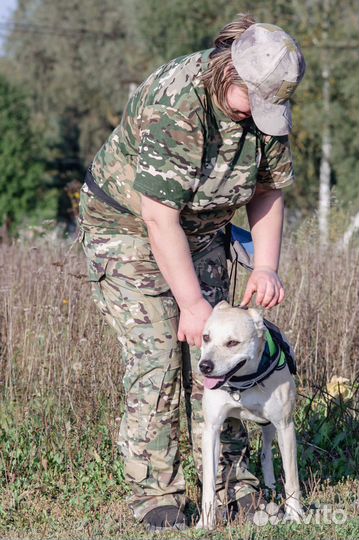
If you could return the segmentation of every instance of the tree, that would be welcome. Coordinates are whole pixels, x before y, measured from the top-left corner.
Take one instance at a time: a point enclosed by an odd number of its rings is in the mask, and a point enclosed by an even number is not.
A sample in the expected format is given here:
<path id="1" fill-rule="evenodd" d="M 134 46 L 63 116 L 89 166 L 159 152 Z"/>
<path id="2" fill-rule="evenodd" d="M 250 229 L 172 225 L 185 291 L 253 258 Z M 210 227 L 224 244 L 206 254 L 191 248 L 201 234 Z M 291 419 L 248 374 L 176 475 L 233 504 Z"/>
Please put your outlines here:
<path id="1" fill-rule="evenodd" d="M 297 181 L 286 197 L 290 207 L 305 213 L 316 211 L 318 207 L 320 170 L 323 163 L 323 148 L 327 148 L 328 133 L 332 141 L 330 156 L 330 188 L 335 187 L 335 192 L 342 205 L 348 204 L 359 195 L 358 184 L 352 181 L 358 176 L 357 142 L 358 128 L 354 111 L 358 110 L 358 18 L 356 2 L 352 0 L 331 1 L 328 15 L 323 14 L 323 0 L 307 0 L 303 3 L 298 0 L 267 0 L 255 3 L 246 1 L 222 0 L 164 0 L 160 3 L 155 0 L 133 0 L 133 23 L 139 44 L 142 40 L 143 57 L 147 55 L 146 73 L 170 58 L 212 45 L 213 38 L 221 27 L 229 21 L 239 12 L 252 13 L 258 21 L 276 24 L 283 27 L 298 40 L 302 47 L 307 63 L 306 77 L 293 98 L 293 129 L 292 143 Z M 330 111 L 328 116 L 328 102 L 325 98 L 330 86 Z M 323 75 L 329 71 L 327 81 L 323 81 Z M 323 26 L 327 31 L 323 38 Z M 325 83 L 327 92 L 323 94 Z"/>
<path id="2" fill-rule="evenodd" d="M 121 112 L 126 101 L 128 92 L 127 85 L 131 75 L 127 67 L 130 49 L 125 47 L 126 23 L 122 0 L 63 0 L 59 3 L 55 0 L 20 0 L 14 16 L 6 47 L 8 56 L 13 60 L 14 71 L 13 76 L 29 89 L 35 122 L 43 127 L 49 142 L 62 146 L 61 137 L 65 136 L 63 121 L 64 118 L 77 126 L 78 161 L 81 167 L 91 159 L 95 150 L 101 145 L 112 126 L 111 122 L 112 116 Z"/>
<path id="3" fill-rule="evenodd" d="M 160 3 L 156 0 L 129 0 L 129 11 L 132 15 L 131 22 L 135 32 L 138 49 L 142 51 L 142 57 L 146 58 L 145 64 L 148 73 L 163 63 L 175 57 L 191 53 L 195 51 L 212 47 L 214 39 L 220 29 L 239 13 L 253 13 L 253 2 L 246 0 L 238 2 L 229 0 L 164 0 Z"/>
<path id="4" fill-rule="evenodd" d="M 325 23 L 328 38 L 323 39 L 323 0 L 265 0 L 256 3 L 247 0 L 111 0 L 20 0 L 10 30 L 7 46 L 7 65 L 11 65 L 11 79 L 20 81 L 28 91 L 33 123 L 45 133 L 48 147 L 47 159 L 52 165 L 52 176 L 62 190 L 68 182 L 82 179 L 86 166 L 114 127 L 118 124 L 131 87 L 141 82 L 156 67 L 174 57 L 211 46 L 216 33 L 239 12 L 252 13 L 258 21 L 278 24 L 298 39 L 307 61 L 307 73 L 293 100 L 293 128 L 292 143 L 297 181 L 287 196 L 287 203 L 302 215 L 318 210 L 320 167 L 323 155 L 323 126 L 331 137 L 330 172 L 331 203 L 335 195 L 343 206 L 358 198 L 359 186 L 354 180 L 359 175 L 357 148 L 358 127 L 354 111 L 358 110 L 358 14 L 355 0 L 328 0 L 330 7 Z M 323 58 L 327 58 L 330 95 L 329 116 L 323 104 Z"/>
<path id="5" fill-rule="evenodd" d="M 31 128 L 31 116 L 22 91 L 10 84 L 4 77 L 0 76 L 0 216 L 0 226 L 7 222 L 13 229 L 32 213 L 32 219 L 55 217 L 56 203 L 51 198 L 51 194 L 47 191 L 45 183 L 45 165 L 41 155 L 41 145 L 39 141 L 40 137 Z"/>
<path id="6" fill-rule="evenodd" d="M 315 137 L 320 148 L 316 159 L 315 176 L 322 181 L 323 200 L 318 211 L 326 214 L 328 206 L 327 193 L 331 190 L 331 199 L 334 193 L 341 204 L 348 205 L 359 195 L 358 183 L 352 181 L 359 174 L 357 148 L 358 126 L 355 113 L 358 109 L 358 78 L 358 65 L 359 55 L 358 30 L 359 26 L 357 4 L 354 0 L 340 0 L 335 2 L 331 0 L 307 0 L 307 9 L 303 10 L 302 4 L 295 3 L 302 21 L 301 33 L 307 44 L 306 54 L 308 67 L 306 79 L 311 84 L 313 100 L 306 99 L 303 112 L 303 121 Z"/>
<path id="7" fill-rule="evenodd" d="M 14 13 L 6 46 L 7 56 L 6 68 L 12 80 L 26 87 L 32 114 L 32 124 L 43 132 L 46 143 L 46 161 L 52 184 L 56 187 L 59 196 L 57 218 L 66 223 L 66 230 L 73 227 L 72 207 L 67 186 L 83 181 L 85 171 L 95 153 L 118 122 L 128 95 L 128 85 L 133 77 L 127 68 L 127 57 L 132 53 L 123 44 L 126 34 L 126 23 L 121 0 L 64 0 L 60 3 L 53 0 L 19 0 L 17 9 Z"/>

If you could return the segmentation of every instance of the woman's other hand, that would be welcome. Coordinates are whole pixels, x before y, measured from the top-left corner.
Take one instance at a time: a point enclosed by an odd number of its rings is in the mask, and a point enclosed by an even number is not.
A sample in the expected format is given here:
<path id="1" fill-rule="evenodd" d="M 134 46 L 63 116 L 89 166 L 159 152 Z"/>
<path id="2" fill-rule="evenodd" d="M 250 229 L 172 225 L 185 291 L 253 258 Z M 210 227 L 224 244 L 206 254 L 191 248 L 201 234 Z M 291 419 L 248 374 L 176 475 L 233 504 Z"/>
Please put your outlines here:
<path id="1" fill-rule="evenodd" d="M 203 329 L 207 320 L 211 314 L 213 308 L 211 306 L 203 297 L 193 304 L 187 307 L 182 307 L 180 310 L 180 315 L 178 332 L 177 336 L 180 341 L 187 341 L 190 346 L 194 345 L 199 348 L 201 347 Z"/>
<path id="2" fill-rule="evenodd" d="M 269 267 L 258 267 L 253 270 L 248 280 L 245 292 L 241 303 L 241 307 L 247 306 L 250 302 L 254 294 L 256 294 L 256 305 L 261 306 L 267 309 L 271 308 L 279 304 L 283 301 L 285 295 L 283 285 L 277 273 Z"/>

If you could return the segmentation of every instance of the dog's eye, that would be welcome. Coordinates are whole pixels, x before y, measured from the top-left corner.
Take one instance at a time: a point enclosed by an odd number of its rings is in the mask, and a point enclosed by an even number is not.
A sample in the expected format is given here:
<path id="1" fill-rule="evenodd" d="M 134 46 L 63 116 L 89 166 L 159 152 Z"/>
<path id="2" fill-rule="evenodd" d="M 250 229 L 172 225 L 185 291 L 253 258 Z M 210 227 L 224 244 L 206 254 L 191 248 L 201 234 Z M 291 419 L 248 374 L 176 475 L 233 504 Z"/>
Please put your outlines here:
<path id="1" fill-rule="evenodd" d="M 210 340 L 210 338 L 208 334 L 204 334 L 202 337 L 203 341 L 205 342 L 209 342 Z"/>
<path id="2" fill-rule="evenodd" d="M 240 342 L 235 340 L 231 340 L 226 343 L 227 348 L 228 347 L 234 347 L 240 344 Z"/>

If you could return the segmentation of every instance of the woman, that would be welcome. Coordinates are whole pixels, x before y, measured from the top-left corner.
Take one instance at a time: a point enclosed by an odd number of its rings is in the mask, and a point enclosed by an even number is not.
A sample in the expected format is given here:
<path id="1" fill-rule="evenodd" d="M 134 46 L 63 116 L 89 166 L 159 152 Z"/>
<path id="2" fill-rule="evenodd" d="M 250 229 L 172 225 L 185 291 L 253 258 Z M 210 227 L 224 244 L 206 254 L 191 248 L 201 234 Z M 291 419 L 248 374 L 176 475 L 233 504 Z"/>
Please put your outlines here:
<path id="1" fill-rule="evenodd" d="M 203 327 L 215 304 L 228 297 L 228 279 L 223 229 L 238 208 L 245 205 L 255 245 L 254 269 L 249 279 L 241 305 L 248 305 L 255 292 L 257 305 L 270 308 L 280 303 L 285 295 L 277 273 L 280 253 L 283 213 L 282 188 L 294 182 L 288 137 L 291 125 L 288 99 L 304 75 L 304 59 L 296 42 L 279 27 L 256 23 L 252 17 L 241 15 L 220 32 L 214 48 L 176 59 L 159 68 L 139 87 L 129 101 L 120 124 L 96 155 L 81 194 L 81 226 L 95 302 L 117 332 L 125 365 L 124 387 L 125 409 L 120 431 L 119 444 L 124 457 L 126 478 L 132 489 L 131 506 L 135 516 L 151 528 L 184 527 L 185 487 L 178 446 L 179 403 L 182 377 L 190 434 L 197 468 L 200 473 L 201 411 L 202 381 L 196 370 Z M 239 421 L 229 418 L 221 433 L 222 450 L 217 490 L 220 503 L 235 502 L 245 508 L 249 507 L 259 482 L 247 469 L 246 433 Z"/>

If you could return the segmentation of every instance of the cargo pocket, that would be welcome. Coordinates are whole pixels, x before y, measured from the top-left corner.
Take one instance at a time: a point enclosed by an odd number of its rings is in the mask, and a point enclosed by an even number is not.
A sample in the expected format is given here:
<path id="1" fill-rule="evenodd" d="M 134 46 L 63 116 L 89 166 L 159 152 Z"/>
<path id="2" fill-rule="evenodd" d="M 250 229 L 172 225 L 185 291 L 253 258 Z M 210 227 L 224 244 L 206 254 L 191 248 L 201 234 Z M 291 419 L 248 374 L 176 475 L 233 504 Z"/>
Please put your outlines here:
<path id="1" fill-rule="evenodd" d="M 122 281 L 124 287 L 131 289 L 134 289 L 146 295 L 153 296 L 169 292 L 169 286 L 162 275 L 155 261 L 140 259 L 140 258 L 129 261 L 124 261 L 120 256 L 117 260 L 112 260 L 109 269 L 109 273 L 115 278 Z"/>
<path id="2" fill-rule="evenodd" d="M 151 474 L 158 484 L 164 487 L 170 485 L 174 477 L 180 464 L 179 453 L 179 407 L 169 412 L 159 413 L 152 413 L 146 434 L 146 450 L 150 457 Z"/>
<path id="3" fill-rule="evenodd" d="M 76 239 L 78 243 L 82 244 L 85 234 L 85 231 L 79 227 L 77 237 Z"/>
<path id="4" fill-rule="evenodd" d="M 104 279 L 106 274 L 106 269 L 108 264 L 108 260 L 101 259 L 99 260 L 88 260 L 87 263 L 89 282 L 93 283 L 97 283 Z"/>
<path id="5" fill-rule="evenodd" d="M 164 279 L 158 270 L 152 274 L 149 283 L 149 275 L 148 271 L 149 267 L 148 261 L 139 261 L 139 260 L 124 262 L 110 259 L 104 268 L 106 275 L 106 285 L 117 291 L 117 296 L 119 303 L 124 310 L 132 314 L 133 323 L 139 325 L 150 325 L 171 319 L 177 319 L 179 314 L 177 303 Z M 154 327 L 151 334 L 168 334 L 169 330 L 167 327 L 162 330 Z M 147 271 L 146 275 L 145 267 Z"/>
<path id="6" fill-rule="evenodd" d="M 181 360 L 179 354 L 169 358 L 167 350 L 158 350 L 150 364 L 144 364 L 141 368 L 145 372 L 129 392 L 127 405 L 136 411 L 137 426 L 132 426 L 133 439 L 154 443 L 152 449 L 157 449 L 161 437 L 168 438 L 172 440 L 176 440 L 179 420 L 179 407 L 181 388 Z"/>
<path id="7" fill-rule="evenodd" d="M 112 325 L 112 319 L 109 312 L 108 307 L 101 288 L 101 281 L 105 278 L 106 270 L 109 260 L 108 256 L 102 255 L 98 255 L 95 250 L 96 244 L 93 238 L 84 231 L 80 229 L 78 240 L 81 244 L 86 257 L 88 280 L 91 286 L 92 296 L 95 304 L 105 318 L 106 317 Z"/>

